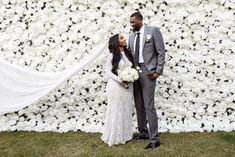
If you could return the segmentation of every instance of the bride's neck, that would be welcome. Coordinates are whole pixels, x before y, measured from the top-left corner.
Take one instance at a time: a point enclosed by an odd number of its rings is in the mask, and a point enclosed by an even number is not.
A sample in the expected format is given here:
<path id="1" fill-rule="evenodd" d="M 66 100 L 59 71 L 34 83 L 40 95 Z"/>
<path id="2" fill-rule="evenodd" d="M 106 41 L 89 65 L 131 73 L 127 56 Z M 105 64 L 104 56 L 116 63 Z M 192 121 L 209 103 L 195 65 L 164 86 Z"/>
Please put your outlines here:
<path id="1" fill-rule="evenodd" d="M 119 47 L 120 52 L 123 52 L 124 51 L 124 47 Z"/>

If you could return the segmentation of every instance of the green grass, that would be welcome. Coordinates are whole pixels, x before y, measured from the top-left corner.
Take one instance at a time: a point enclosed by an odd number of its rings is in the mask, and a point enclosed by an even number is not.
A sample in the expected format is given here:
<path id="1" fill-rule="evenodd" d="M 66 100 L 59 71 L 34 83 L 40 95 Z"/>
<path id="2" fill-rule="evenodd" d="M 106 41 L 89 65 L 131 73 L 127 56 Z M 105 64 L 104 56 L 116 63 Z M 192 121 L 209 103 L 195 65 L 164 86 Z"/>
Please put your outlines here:
<path id="1" fill-rule="evenodd" d="M 32 132 L 0 132 L 0 157 L 67 157 L 84 156 L 110 157 L 115 156 L 119 157 L 137 156 L 135 157 L 149 156 L 158 157 L 156 156 L 165 157 L 188 157 L 192 156 L 199 157 L 235 157 L 235 131 L 232 132 L 220 132 L 210 133 L 206 132 L 202 133 L 193 132 L 189 133 L 162 133 L 160 134 L 162 145 L 158 148 L 154 150 L 144 150 L 143 148 L 148 144 L 149 140 L 132 140 L 124 145 L 115 146 L 110 148 L 100 140 L 101 134 L 97 134 L 78 132 L 58 133 L 46 132 L 42 133 Z"/>

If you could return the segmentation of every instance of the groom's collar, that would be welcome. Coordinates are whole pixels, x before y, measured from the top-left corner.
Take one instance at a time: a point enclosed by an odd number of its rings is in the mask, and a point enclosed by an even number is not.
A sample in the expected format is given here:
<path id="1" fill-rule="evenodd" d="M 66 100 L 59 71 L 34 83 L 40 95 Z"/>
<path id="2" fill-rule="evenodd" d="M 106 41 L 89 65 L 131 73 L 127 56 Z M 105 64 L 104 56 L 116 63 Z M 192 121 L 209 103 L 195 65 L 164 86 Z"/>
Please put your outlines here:
<path id="1" fill-rule="evenodd" d="M 139 31 L 141 34 L 144 34 L 145 25 L 143 25 Z"/>

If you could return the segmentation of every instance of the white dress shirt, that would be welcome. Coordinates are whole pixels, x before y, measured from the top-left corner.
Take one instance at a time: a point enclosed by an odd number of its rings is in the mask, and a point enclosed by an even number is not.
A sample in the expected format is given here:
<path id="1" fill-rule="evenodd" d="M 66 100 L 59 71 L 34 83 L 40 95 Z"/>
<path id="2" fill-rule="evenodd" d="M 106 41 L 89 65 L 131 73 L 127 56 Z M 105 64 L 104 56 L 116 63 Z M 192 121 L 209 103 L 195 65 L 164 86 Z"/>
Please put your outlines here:
<path id="1" fill-rule="evenodd" d="M 143 55 L 142 51 L 143 49 L 143 45 L 144 31 L 145 26 L 143 25 L 141 29 L 139 30 L 140 36 L 140 40 L 139 55 L 139 63 L 144 63 Z M 135 53 L 135 48 L 137 35 L 137 31 L 135 36 L 134 43 L 134 51 Z"/>

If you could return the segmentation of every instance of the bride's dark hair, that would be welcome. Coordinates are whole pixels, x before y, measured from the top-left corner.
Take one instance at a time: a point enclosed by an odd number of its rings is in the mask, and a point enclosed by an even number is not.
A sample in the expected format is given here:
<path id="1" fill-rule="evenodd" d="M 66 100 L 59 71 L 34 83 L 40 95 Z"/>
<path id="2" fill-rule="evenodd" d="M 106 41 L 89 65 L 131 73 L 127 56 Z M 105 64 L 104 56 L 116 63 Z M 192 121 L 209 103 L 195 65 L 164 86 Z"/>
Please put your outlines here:
<path id="1" fill-rule="evenodd" d="M 114 36 L 110 37 L 109 42 L 108 48 L 109 48 L 110 53 L 113 53 L 112 66 L 113 66 L 112 68 L 112 72 L 116 75 L 117 75 L 117 71 L 118 65 L 121 59 L 121 54 L 119 48 L 119 34 L 115 34 Z M 125 45 L 124 50 L 125 54 L 129 60 L 133 63 L 133 58 L 130 52 L 126 47 Z"/>

